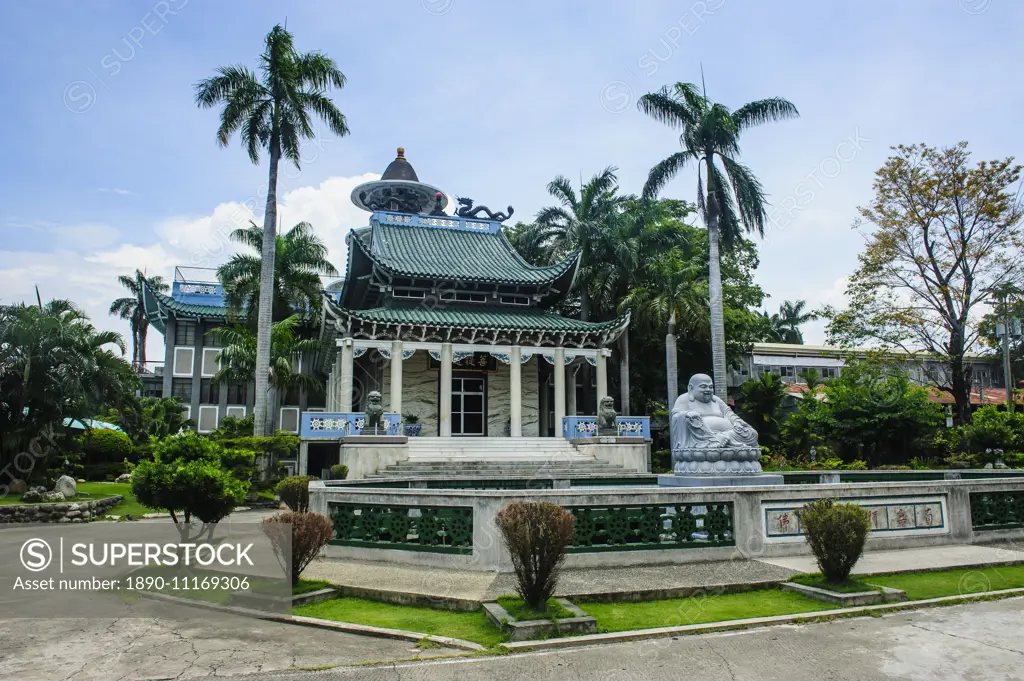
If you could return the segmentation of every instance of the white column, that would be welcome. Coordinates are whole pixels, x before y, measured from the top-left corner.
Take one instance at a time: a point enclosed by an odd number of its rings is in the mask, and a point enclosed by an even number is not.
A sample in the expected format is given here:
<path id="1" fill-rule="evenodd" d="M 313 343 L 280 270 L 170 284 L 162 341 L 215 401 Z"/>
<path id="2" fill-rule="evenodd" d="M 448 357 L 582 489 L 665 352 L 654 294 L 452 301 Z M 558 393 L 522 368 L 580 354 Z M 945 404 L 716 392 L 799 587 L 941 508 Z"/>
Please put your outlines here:
<path id="1" fill-rule="evenodd" d="M 390 412 L 402 414 L 402 386 L 403 352 L 403 344 L 401 340 L 392 341 L 390 367 Z"/>
<path id="2" fill-rule="evenodd" d="M 538 396 L 539 418 L 539 432 L 542 437 L 546 437 L 549 429 L 549 402 L 546 376 L 542 380 L 539 374 L 538 379 L 539 392 Z"/>
<path id="3" fill-rule="evenodd" d="M 571 364 L 564 367 L 565 380 L 567 395 L 567 415 L 572 416 L 577 416 L 577 401 L 576 378 L 576 367 Z"/>
<path id="4" fill-rule="evenodd" d="M 558 346 L 554 351 L 554 364 L 553 373 L 554 385 L 553 389 L 554 397 L 554 434 L 557 439 L 563 437 L 562 428 L 562 422 L 566 414 L 566 374 L 564 364 L 564 348 Z"/>
<path id="5" fill-rule="evenodd" d="M 338 407 L 340 412 L 344 413 L 351 412 L 352 408 L 353 384 L 353 350 L 352 339 L 344 339 L 340 355 L 340 365 L 339 394 Z"/>
<path id="6" fill-rule="evenodd" d="M 300 475 L 308 475 L 308 441 L 301 441 L 299 446 L 298 463 L 298 469 L 297 473 Z"/>
<path id="7" fill-rule="evenodd" d="M 511 347 L 510 362 L 510 436 L 515 437 L 522 437 L 522 412 L 521 347 L 516 345 Z"/>
<path id="8" fill-rule="evenodd" d="M 335 399 L 335 385 L 337 378 L 337 365 L 331 369 L 329 374 L 325 389 L 326 393 L 326 408 L 327 412 L 332 412 L 336 410 Z"/>
<path id="9" fill-rule="evenodd" d="M 604 353 L 604 349 L 599 349 L 596 359 L 596 392 L 598 408 L 602 399 L 608 395 L 607 382 L 607 359 Z"/>
<path id="10" fill-rule="evenodd" d="M 442 343 L 441 350 L 439 379 L 440 383 L 440 402 L 438 406 L 439 422 L 439 436 L 444 437 L 451 437 L 452 370 L 453 354 L 452 343 Z"/>

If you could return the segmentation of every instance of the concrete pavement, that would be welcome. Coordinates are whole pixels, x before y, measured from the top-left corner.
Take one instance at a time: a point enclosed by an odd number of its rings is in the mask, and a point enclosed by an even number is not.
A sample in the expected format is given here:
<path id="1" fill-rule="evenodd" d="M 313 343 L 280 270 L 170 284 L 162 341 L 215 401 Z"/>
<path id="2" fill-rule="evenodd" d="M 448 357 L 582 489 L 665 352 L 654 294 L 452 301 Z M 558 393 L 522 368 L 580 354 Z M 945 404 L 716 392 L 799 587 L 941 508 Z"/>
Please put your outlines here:
<path id="1" fill-rule="evenodd" d="M 883 551 L 865 552 L 854 568 L 853 573 L 867 575 L 922 570 L 937 570 L 996 565 L 1024 563 L 1024 552 L 1021 545 L 968 545 L 964 544 Z M 792 556 L 779 558 L 761 558 L 762 562 L 799 572 L 817 572 L 817 567 L 814 556 Z"/>
<path id="2" fill-rule="evenodd" d="M 330 670 L 316 674 L 296 673 L 247 676 L 245 681 L 480 681 L 496 679 L 528 679 L 538 681 L 569 679 L 651 681 L 691 678 L 703 681 L 891 681 L 895 679 L 914 681 L 957 681 L 965 679 L 992 681 L 1024 680 L 1024 599 L 1005 600 L 923 610 L 878 618 L 860 618 L 797 626 L 783 626 L 732 633 L 686 637 L 500 657 L 446 660 Z"/>
<path id="3" fill-rule="evenodd" d="M 185 679 L 288 670 L 325 668 L 329 666 L 461 654 L 465 651 L 442 648 L 418 649 L 410 642 L 361 636 L 244 618 L 210 617 L 174 621 L 154 619 L 72 619 L 55 617 L 51 619 L 0 620 L 0 679 L 16 681 L 131 681 L 157 679 Z M 39 605 L 56 615 L 60 607 L 59 598 Z"/>

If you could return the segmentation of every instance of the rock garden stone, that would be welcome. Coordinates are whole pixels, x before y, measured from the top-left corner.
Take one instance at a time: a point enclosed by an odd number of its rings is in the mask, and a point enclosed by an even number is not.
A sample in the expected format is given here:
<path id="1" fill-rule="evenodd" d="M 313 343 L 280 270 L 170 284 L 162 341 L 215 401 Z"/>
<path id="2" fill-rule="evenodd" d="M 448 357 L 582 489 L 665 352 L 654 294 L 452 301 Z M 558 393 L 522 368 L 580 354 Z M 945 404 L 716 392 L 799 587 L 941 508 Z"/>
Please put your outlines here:
<path id="1" fill-rule="evenodd" d="M 62 492 L 56 491 L 46 492 L 40 496 L 44 502 L 51 502 L 64 501 L 66 497 Z"/>
<path id="2" fill-rule="evenodd" d="M 130 482 L 131 480 L 131 474 L 127 473 L 117 476 L 116 481 L 121 483 Z"/>
<path id="3" fill-rule="evenodd" d="M 28 491 L 34 491 L 41 495 L 46 492 L 49 491 L 43 486 L 31 486 Z"/>
<path id="4" fill-rule="evenodd" d="M 14 479 L 8 486 L 10 493 L 17 495 L 21 495 L 28 491 L 28 485 L 24 480 Z"/>
<path id="5" fill-rule="evenodd" d="M 34 489 L 24 493 L 22 496 L 22 501 L 26 503 L 34 503 L 42 501 L 42 494 Z"/>
<path id="6" fill-rule="evenodd" d="M 67 475 L 63 475 L 55 482 L 54 491 L 62 494 L 66 500 L 74 497 L 76 493 L 76 484 L 75 479 Z"/>

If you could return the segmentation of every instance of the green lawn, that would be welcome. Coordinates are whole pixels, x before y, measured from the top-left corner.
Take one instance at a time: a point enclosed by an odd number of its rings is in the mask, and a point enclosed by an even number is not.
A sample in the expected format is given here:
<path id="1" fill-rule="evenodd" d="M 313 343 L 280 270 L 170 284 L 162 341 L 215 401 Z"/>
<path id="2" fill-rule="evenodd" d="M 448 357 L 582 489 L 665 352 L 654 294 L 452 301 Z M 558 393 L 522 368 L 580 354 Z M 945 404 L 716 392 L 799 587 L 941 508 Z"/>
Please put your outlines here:
<path id="1" fill-rule="evenodd" d="M 869 577 L 870 581 L 875 584 L 904 590 L 910 600 L 917 600 L 1024 587 L 1024 565 L 1015 565 L 973 569 L 963 569 L 916 573 L 907 573 Z"/>
<path id="2" fill-rule="evenodd" d="M 471 612 L 453 612 L 415 606 L 402 606 L 355 598 L 339 598 L 301 606 L 293 609 L 293 614 L 303 616 L 411 631 L 427 634 L 446 636 L 471 641 L 489 647 L 507 640 L 505 634 L 490 622 L 482 610 Z"/>
<path id="3" fill-rule="evenodd" d="M 849 578 L 840 583 L 833 583 L 827 582 L 821 573 L 811 573 L 795 575 L 788 581 L 804 585 L 828 590 L 840 593 L 860 593 L 882 590 L 879 586 L 867 582 Z"/>
<path id="4" fill-rule="evenodd" d="M 838 606 L 817 601 L 795 593 L 781 590 L 761 590 L 732 594 L 711 595 L 643 602 L 604 603 L 579 601 L 575 603 L 585 611 L 596 618 L 599 632 L 612 632 L 687 625 L 728 620 L 809 612 L 833 609 Z"/>
<path id="5" fill-rule="evenodd" d="M 119 505 L 107 511 L 107 515 L 113 514 L 123 516 L 130 514 L 135 517 L 140 517 L 146 513 L 156 512 L 138 503 L 131 491 L 131 483 L 101 482 L 78 483 L 76 488 L 78 493 L 75 498 L 69 501 L 76 502 L 100 499 L 115 495 L 122 495 L 125 499 Z M 23 503 L 19 495 L 10 494 L 0 499 L 0 504 L 4 505 L 19 504 Z"/>

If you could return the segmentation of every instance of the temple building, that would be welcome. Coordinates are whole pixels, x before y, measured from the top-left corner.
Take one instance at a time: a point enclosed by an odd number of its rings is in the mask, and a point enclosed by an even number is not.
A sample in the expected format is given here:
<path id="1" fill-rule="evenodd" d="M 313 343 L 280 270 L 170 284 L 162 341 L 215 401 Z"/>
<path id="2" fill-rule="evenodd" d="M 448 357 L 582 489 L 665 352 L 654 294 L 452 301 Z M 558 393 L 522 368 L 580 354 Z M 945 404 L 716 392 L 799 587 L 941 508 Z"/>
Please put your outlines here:
<path id="1" fill-rule="evenodd" d="M 628 325 L 628 314 L 608 322 L 590 323 L 564 317 L 549 309 L 569 291 L 580 269 L 578 252 L 554 265 L 539 267 L 528 264 L 506 239 L 497 216 L 484 207 L 460 209 L 455 215 L 444 214 L 447 198 L 438 189 L 421 183 L 401 150 L 379 180 L 355 187 L 351 197 L 356 206 L 370 212 L 369 226 L 348 233 L 349 253 L 345 279 L 327 292 L 325 333 L 338 347 L 337 355 L 325 358 L 324 373 L 329 376 L 327 411 L 361 410 L 369 389 L 380 388 L 385 412 L 416 415 L 426 436 L 554 436 L 553 425 L 575 412 L 576 390 L 565 390 L 583 361 L 596 368 L 595 398 L 608 395 L 606 360 L 611 345 Z"/>
<path id="2" fill-rule="evenodd" d="M 325 396 L 286 395 L 277 406 L 276 425 L 320 444 L 360 433 L 371 394 L 383 408 L 388 435 L 401 435 L 401 426 L 417 425 L 420 436 L 446 438 L 568 438 L 595 431 L 573 420 L 579 403 L 596 406 L 608 393 L 608 358 L 613 344 L 629 325 L 629 313 L 605 322 L 586 322 L 560 315 L 553 309 L 573 286 L 580 269 L 580 253 L 573 253 L 557 264 L 536 267 L 523 259 L 507 239 L 501 225 L 513 212 L 493 212 L 464 198 L 453 215 L 446 212 L 448 198 L 437 188 L 420 181 L 401 148 L 380 179 L 354 188 L 351 201 L 370 215 L 367 225 L 347 234 L 348 255 L 344 279 L 328 285 L 318 331 L 328 351 L 304 360 L 303 369 L 325 378 Z M 206 344 L 204 329 L 225 323 L 226 311 L 219 283 L 175 282 L 171 297 L 147 291 L 147 309 L 154 326 L 165 334 L 167 366 L 164 371 L 165 394 L 181 396 L 202 432 L 212 429 L 221 417 L 252 413 L 252 386 L 228 386 L 223 392 L 208 385 L 217 368 L 217 346 Z M 592 366 L 590 386 L 577 383 L 583 364 Z M 325 466 L 336 458 L 315 456 Z"/>

